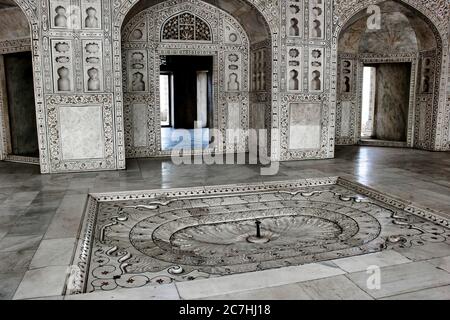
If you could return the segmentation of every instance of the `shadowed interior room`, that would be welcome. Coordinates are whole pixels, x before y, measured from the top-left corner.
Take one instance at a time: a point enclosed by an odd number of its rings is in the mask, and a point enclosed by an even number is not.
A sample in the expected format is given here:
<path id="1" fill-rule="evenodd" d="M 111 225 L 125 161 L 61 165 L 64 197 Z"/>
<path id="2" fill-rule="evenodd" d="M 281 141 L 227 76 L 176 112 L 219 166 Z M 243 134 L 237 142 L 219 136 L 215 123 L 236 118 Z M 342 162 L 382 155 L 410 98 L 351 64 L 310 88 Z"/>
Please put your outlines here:
<path id="1" fill-rule="evenodd" d="M 102 0 L 0 0 L 0 300 L 450 300 L 450 5 L 448 0 Z"/>

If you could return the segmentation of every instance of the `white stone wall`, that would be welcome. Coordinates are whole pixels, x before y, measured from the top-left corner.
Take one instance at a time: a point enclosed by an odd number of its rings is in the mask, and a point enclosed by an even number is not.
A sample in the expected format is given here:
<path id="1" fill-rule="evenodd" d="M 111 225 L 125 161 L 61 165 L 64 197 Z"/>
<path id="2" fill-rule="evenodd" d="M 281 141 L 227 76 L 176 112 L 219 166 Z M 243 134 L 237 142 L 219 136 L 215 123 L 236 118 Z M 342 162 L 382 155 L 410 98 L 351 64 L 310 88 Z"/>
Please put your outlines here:
<path id="1" fill-rule="evenodd" d="M 35 77 L 35 88 L 41 168 L 43 173 L 97 170 L 112 170 L 125 168 L 125 140 L 124 103 L 127 98 L 123 93 L 123 72 L 121 46 L 122 20 L 139 0 L 15 0 L 30 21 Z M 339 0 L 305 1 L 275 0 L 271 1 L 245 0 L 255 8 L 269 28 L 271 38 L 264 45 L 270 58 L 267 66 L 266 91 L 251 94 L 252 110 L 265 108 L 265 126 L 272 129 L 271 140 L 272 159 L 287 160 L 328 158 L 334 155 L 338 59 L 337 54 L 337 40 L 340 30 L 351 17 L 379 0 Z M 403 0 L 427 17 L 441 40 L 438 44 L 436 62 L 442 68 L 436 67 L 436 86 L 433 100 L 426 118 L 431 129 L 427 144 L 432 149 L 441 149 L 450 135 L 448 128 L 450 111 L 446 91 L 448 77 L 447 73 L 449 17 L 448 0 Z M 303 117 L 305 110 L 314 109 L 312 114 Z M 249 123 L 262 120 L 251 115 Z M 257 43 L 251 43 L 251 52 L 257 49 Z M 102 146 L 94 142 L 88 139 L 100 139 Z M 241 24 L 245 23 L 245 17 L 238 17 Z M 148 105 L 149 101 L 143 99 L 140 103 Z M 227 8 L 221 1 L 216 4 Z M 308 130 L 311 125 L 315 130 Z"/>

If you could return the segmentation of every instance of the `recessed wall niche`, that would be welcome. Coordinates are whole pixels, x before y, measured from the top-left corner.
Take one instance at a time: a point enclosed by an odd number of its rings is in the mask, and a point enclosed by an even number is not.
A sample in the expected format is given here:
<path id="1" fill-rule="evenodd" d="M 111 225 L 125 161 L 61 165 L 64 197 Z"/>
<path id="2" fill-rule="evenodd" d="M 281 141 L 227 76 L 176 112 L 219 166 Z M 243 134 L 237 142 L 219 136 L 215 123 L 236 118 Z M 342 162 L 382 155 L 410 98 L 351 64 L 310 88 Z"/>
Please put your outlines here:
<path id="1" fill-rule="evenodd" d="M 80 7 L 77 5 L 72 5 L 71 0 L 53 0 L 49 1 L 50 19 L 50 24 L 51 28 L 56 29 L 80 29 L 80 22 L 81 16 Z"/>
<path id="2" fill-rule="evenodd" d="M 354 63 L 352 60 L 348 59 L 342 59 L 341 62 L 341 67 L 340 92 L 343 94 L 348 94 L 353 92 L 354 88 Z"/>
<path id="3" fill-rule="evenodd" d="M 52 48 L 53 68 L 53 72 L 54 92 L 72 92 L 74 87 L 73 70 L 73 63 L 72 40 L 51 40 Z"/>
<path id="4" fill-rule="evenodd" d="M 302 77 L 303 72 L 302 65 L 302 47 L 287 47 L 287 74 L 286 76 L 287 84 L 286 84 L 288 92 L 298 92 L 302 91 L 302 83 L 303 75 Z"/>
<path id="5" fill-rule="evenodd" d="M 310 48 L 309 55 L 309 92 L 323 92 L 324 83 L 323 79 L 324 67 L 324 52 L 323 48 Z"/>
<path id="6" fill-rule="evenodd" d="M 325 11 L 324 0 L 309 0 L 309 37 L 312 39 L 323 39 L 325 32 Z"/>
<path id="7" fill-rule="evenodd" d="M 242 87 L 241 63 L 241 54 L 238 52 L 231 52 L 225 53 L 226 58 L 225 61 L 226 68 L 225 73 L 225 77 L 226 91 L 232 92 L 235 91 L 241 91 Z"/>
<path id="8" fill-rule="evenodd" d="M 84 86 L 85 92 L 98 92 L 103 90 L 103 81 L 102 58 L 102 42 L 94 40 L 83 40 L 83 60 L 84 82 Z"/>
<path id="9" fill-rule="evenodd" d="M 433 61 L 431 57 L 423 57 L 421 60 L 421 67 L 420 86 L 419 91 L 420 89 L 420 94 L 431 94 L 433 93 L 434 83 L 434 69 L 435 67 Z"/>
<path id="10" fill-rule="evenodd" d="M 128 51 L 128 92 L 147 92 L 147 81 L 148 77 L 147 66 L 147 51 L 143 50 Z"/>
<path id="11" fill-rule="evenodd" d="M 102 21 L 102 9 L 100 0 L 83 0 L 81 3 L 81 17 L 82 29 L 100 29 Z"/>
<path id="12" fill-rule="evenodd" d="M 252 91 L 262 91 L 266 90 L 266 71 L 265 73 L 266 65 L 266 53 L 264 48 L 262 48 L 253 52 L 252 57 Z"/>
<path id="13" fill-rule="evenodd" d="M 303 11 L 303 0 L 291 0 L 286 2 L 286 32 L 288 37 L 302 37 L 303 35 L 304 14 Z"/>

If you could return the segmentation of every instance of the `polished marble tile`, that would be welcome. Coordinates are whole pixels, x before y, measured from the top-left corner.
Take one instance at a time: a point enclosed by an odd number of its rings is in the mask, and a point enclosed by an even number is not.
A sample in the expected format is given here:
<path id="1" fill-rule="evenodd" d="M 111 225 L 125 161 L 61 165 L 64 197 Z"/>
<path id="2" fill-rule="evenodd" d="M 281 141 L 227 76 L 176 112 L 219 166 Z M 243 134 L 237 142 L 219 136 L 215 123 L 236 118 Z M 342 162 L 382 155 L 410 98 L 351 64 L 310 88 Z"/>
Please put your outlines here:
<path id="1" fill-rule="evenodd" d="M 24 273 L 10 272 L 12 273 L 0 273 L 0 300 L 11 300 L 13 297 L 17 288 L 19 285 L 23 277 Z"/>
<path id="2" fill-rule="evenodd" d="M 373 298 L 366 293 L 344 276 L 342 275 L 333 277 L 281 286 L 260 289 L 210 297 L 204 298 L 207 300 L 373 300 Z"/>
<path id="3" fill-rule="evenodd" d="M 382 299 L 383 300 L 450 300 L 450 286 L 446 286 L 438 287 L 407 293 L 393 296 Z"/>
<path id="4" fill-rule="evenodd" d="M 55 213 L 54 212 L 28 215 L 24 215 L 21 219 L 18 219 L 14 225 L 10 229 L 8 235 L 44 235 L 47 230 L 49 224 Z"/>
<path id="5" fill-rule="evenodd" d="M 86 203 L 88 198 L 86 194 L 71 194 L 64 197 L 61 204 L 54 215 L 45 235 L 45 239 L 59 238 L 70 237 L 77 237 Z"/>
<path id="6" fill-rule="evenodd" d="M 379 289 L 368 289 L 368 280 L 371 275 L 366 272 L 361 272 L 348 274 L 347 277 L 359 286 L 363 290 L 375 298 L 383 298 L 426 289 L 448 285 L 450 284 L 450 274 L 437 268 L 431 264 L 426 262 L 413 262 L 415 263 L 403 264 L 389 267 L 381 268 L 381 285 Z"/>
<path id="7" fill-rule="evenodd" d="M 404 256 L 414 261 L 419 261 L 448 256 L 450 255 L 450 246 L 446 243 L 430 243 L 420 246 L 414 246 L 410 248 L 403 249 L 395 248 L 395 250 Z"/>
<path id="8" fill-rule="evenodd" d="M 38 235 L 36 236 L 7 236 L 0 240 L 0 252 L 16 251 L 33 250 L 37 249 L 42 238 L 42 236 Z"/>
<path id="9" fill-rule="evenodd" d="M 388 250 L 384 251 L 365 255 L 357 256 L 334 260 L 333 261 L 337 266 L 349 273 L 367 270 L 368 267 L 373 266 L 383 267 L 412 262 L 402 255 L 392 250 Z"/>
<path id="10" fill-rule="evenodd" d="M 39 193 L 38 191 L 34 191 L 30 192 L 20 192 L 14 193 L 7 198 L 3 203 L 2 205 L 5 206 L 17 206 L 24 207 L 29 206 Z"/>
<path id="11" fill-rule="evenodd" d="M 144 288 L 124 289 L 111 291 L 107 291 L 97 292 L 85 294 L 65 296 L 65 300 L 179 300 L 180 298 L 177 290 L 174 284 L 168 284 L 166 285 L 152 286 L 142 287 Z"/>
<path id="12" fill-rule="evenodd" d="M 446 256 L 446 257 L 437 258 L 429 260 L 426 261 L 433 265 L 440 269 L 444 270 L 450 273 L 450 256 Z"/>
<path id="13" fill-rule="evenodd" d="M 344 274 L 344 271 L 328 263 L 315 263 L 300 266 L 278 269 L 274 269 L 257 272 L 239 274 L 209 279 L 176 283 L 180 296 L 184 299 L 195 299 L 222 294 L 229 294 L 238 292 L 278 286 L 316 279 L 334 276 L 340 274 Z"/>
<path id="14" fill-rule="evenodd" d="M 75 238 L 65 238 L 61 239 L 57 239 L 43 240 L 40 245 L 35 254 L 32 260 L 29 269 L 35 269 L 50 266 L 68 266 L 70 263 L 72 258 L 75 245 Z"/>
<path id="15" fill-rule="evenodd" d="M 57 296 L 62 294 L 67 274 L 67 267 L 63 266 L 51 266 L 27 271 L 14 296 L 14 299 L 25 299 L 52 296 Z"/>
<path id="16" fill-rule="evenodd" d="M 23 250 L 25 251 L 11 252 L 0 252 L 0 273 L 7 273 L 25 271 L 27 270 L 29 266 L 33 256 L 36 250 Z"/>
<path id="17" fill-rule="evenodd" d="M 298 284 L 298 286 L 304 290 L 311 299 L 316 300 L 372 300 L 372 297 L 370 296 L 362 290 L 351 281 L 343 275 L 340 276 L 310 281 Z"/>

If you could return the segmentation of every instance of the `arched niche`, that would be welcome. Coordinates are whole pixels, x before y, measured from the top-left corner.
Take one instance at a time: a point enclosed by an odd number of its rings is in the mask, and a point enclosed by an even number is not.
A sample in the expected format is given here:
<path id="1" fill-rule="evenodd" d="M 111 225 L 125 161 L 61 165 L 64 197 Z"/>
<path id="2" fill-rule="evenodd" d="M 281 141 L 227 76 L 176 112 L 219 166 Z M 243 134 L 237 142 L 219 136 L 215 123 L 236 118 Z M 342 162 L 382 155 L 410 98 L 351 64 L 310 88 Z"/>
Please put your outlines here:
<path id="1" fill-rule="evenodd" d="M 271 129 L 277 126 L 277 122 L 272 115 L 273 110 L 271 106 L 277 106 L 277 96 L 273 97 L 271 93 L 276 84 L 272 82 L 272 71 L 277 64 L 276 59 L 272 56 L 273 48 L 277 47 L 278 26 L 271 17 L 277 6 L 273 5 L 266 5 L 253 0 L 243 1 L 233 0 L 229 1 L 207 1 L 203 2 L 195 1 L 180 1 L 170 2 L 174 4 L 183 4 L 189 6 L 200 4 L 220 10 L 231 17 L 243 30 L 248 40 L 248 86 L 249 90 L 248 97 L 248 120 L 248 128 L 267 129 L 269 134 L 269 154 L 271 141 L 277 138 L 270 135 Z M 132 1 L 131 3 L 125 2 L 114 11 L 113 24 L 113 44 L 114 56 L 123 58 L 119 51 L 122 47 L 122 31 L 129 25 L 129 21 L 147 9 L 152 8 L 156 5 L 164 5 L 165 1 Z M 114 63 L 116 75 L 121 74 L 121 79 L 115 78 L 116 87 L 113 89 L 116 93 L 115 104 L 118 111 L 123 109 L 123 104 L 128 102 L 125 93 L 122 97 L 123 88 L 118 86 L 119 82 L 123 84 L 123 76 L 122 63 Z M 125 118 L 121 114 L 115 119 L 119 129 L 118 137 L 128 136 L 120 131 L 120 127 L 126 129 L 126 124 L 122 124 Z M 126 146 L 129 141 L 125 141 L 125 145 L 121 146 L 119 137 L 118 157 L 124 160 Z M 154 155 L 160 152 L 154 150 L 150 153 Z M 119 160 L 119 167 L 122 160 Z"/>
<path id="2" fill-rule="evenodd" d="M 248 129 L 250 125 L 249 118 L 250 90 L 250 46 L 248 36 L 237 20 L 223 10 L 205 3 L 182 1 L 175 2 L 163 2 L 142 11 L 130 19 L 122 30 L 122 52 L 124 102 L 125 136 L 127 157 L 138 157 L 167 156 L 171 151 L 161 149 L 160 93 L 161 85 L 158 80 L 166 57 L 212 57 L 212 115 L 210 128 L 218 130 L 224 137 L 227 129 Z M 236 149 L 212 133 L 211 139 L 218 142 L 211 151 L 220 152 L 246 152 L 245 136 L 240 140 Z"/>
<path id="3" fill-rule="evenodd" d="M 336 137 L 337 145 L 349 145 L 361 143 L 385 146 L 397 146 L 435 150 L 437 126 L 441 82 L 442 63 L 444 58 L 441 34 L 431 18 L 404 1 L 368 1 L 358 7 L 358 11 L 351 16 L 347 13 L 342 15 L 338 26 L 337 43 L 338 52 L 337 67 L 337 86 Z M 362 108 L 363 104 L 371 103 L 372 125 L 377 128 L 381 122 L 386 128 L 390 127 L 391 133 L 379 136 L 394 137 L 394 139 L 378 139 L 376 135 L 372 140 L 361 139 Z M 377 76 L 382 78 L 378 83 L 374 82 L 369 98 L 363 100 L 369 94 L 367 88 L 363 88 L 364 67 L 374 67 Z M 378 121 L 374 110 L 381 110 L 388 101 L 402 105 L 395 114 L 378 115 Z M 405 132 L 403 137 L 399 132 L 393 133 L 396 127 Z M 391 83 L 393 89 L 389 93 L 387 83 Z M 389 116 L 391 123 L 383 123 Z M 404 90 L 400 98 L 399 90 Z M 376 7 L 368 7 L 375 3 Z M 379 131 L 387 131 L 380 127 Z M 368 116 L 365 110 L 364 117 Z M 378 22 L 374 17 L 379 18 Z"/>

